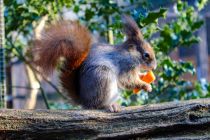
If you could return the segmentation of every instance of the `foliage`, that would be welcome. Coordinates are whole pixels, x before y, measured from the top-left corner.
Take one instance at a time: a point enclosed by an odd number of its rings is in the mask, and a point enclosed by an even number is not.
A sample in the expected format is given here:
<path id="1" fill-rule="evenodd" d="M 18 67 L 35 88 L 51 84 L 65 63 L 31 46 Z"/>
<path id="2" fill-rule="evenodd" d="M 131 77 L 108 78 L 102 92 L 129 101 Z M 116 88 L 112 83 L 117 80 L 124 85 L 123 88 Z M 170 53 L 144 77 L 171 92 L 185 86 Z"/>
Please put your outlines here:
<path id="1" fill-rule="evenodd" d="M 71 6 L 72 0 L 62 0 L 56 1 L 46 0 L 42 1 L 36 0 L 5 0 L 4 2 L 5 10 L 4 14 L 5 20 L 6 47 L 7 59 L 8 61 L 8 59 L 16 57 L 21 60 L 24 58 L 26 48 L 30 45 L 27 44 L 32 40 L 33 36 L 33 30 L 37 25 L 39 22 L 40 18 L 47 15 L 49 19 L 49 20 L 53 20 L 57 19 L 61 10 L 64 6 L 69 7 Z"/>
<path id="2" fill-rule="evenodd" d="M 174 8 L 177 17 L 171 21 L 167 22 L 163 25 L 159 24 L 159 20 L 165 18 L 167 13 L 167 9 L 161 8 L 155 11 L 151 11 L 149 8 L 149 3 L 145 0 L 137 2 L 132 0 L 125 0 L 125 3 L 131 3 L 132 9 L 123 5 L 119 6 L 114 0 L 100 0 L 96 1 L 92 0 L 64 0 L 54 1 L 46 0 L 42 1 L 34 0 L 21 1 L 13 0 L 5 0 L 5 15 L 7 58 L 16 58 L 21 61 L 25 61 L 25 52 L 33 36 L 33 30 L 37 25 L 42 17 L 47 15 L 49 20 L 54 20 L 63 16 L 63 12 L 62 11 L 63 7 L 70 8 L 78 17 L 83 24 L 86 24 L 93 33 L 95 35 L 99 34 L 100 36 L 105 37 L 106 41 L 110 41 L 108 37 L 113 34 L 115 44 L 121 42 L 125 36 L 121 31 L 122 23 L 121 25 L 120 15 L 124 13 L 132 15 L 141 28 L 145 38 L 149 40 L 154 48 L 155 49 L 158 61 L 158 68 L 155 72 L 157 77 L 157 81 L 153 86 L 153 93 L 148 93 L 141 91 L 141 93 L 137 95 L 132 94 L 132 91 L 123 91 L 121 103 L 125 105 L 134 105 L 167 101 L 188 99 L 210 97 L 210 84 L 204 81 L 191 82 L 183 79 L 182 76 L 187 73 L 191 74 L 195 74 L 195 70 L 192 64 L 188 62 L 172 60 L 169 56 L 170 53 L 181 46 L 189 47 L 193 44 L 198 43 L 200 39 L 194 33 L 202 26 L 203 22 L 198 15 L 198 11 L 204 7 L 207 1 L 205 0 L 197 0 L 195 6 L 188 5 L 187 2 L 177 1 Z M 61 105 L 54 104 L 53 108 Z"/>
<path id="3" fill-rule="evenodd" d="M 204 81 L 200 82 L 191 82 L 186 80 L 181 77 L 187 73 L 194 75 L 195 73 L 195 69 L 193 65 L 189 62 L 180 61 L 176 61 L 172 60 L 169 56 L 170 52 L 182 46 L 189 47 L 196 43 L 200 42 L 200 38 L 195 35 L 195 31 L 199 29 L 203 24 L 203 20 L 200 19 L 196 10 L 197 7 L 190 6 L 185 2 L 178 1 L 175 8 L 176 12 L 177 18 L 170 22 L 165 24 L 161 27 L 157 24 L 154 25 L 152 20 L 147 18 L 151 18 L 151 13 L 139 20 L 141 26 L 145 20 L 151 21 L 147 25 L 143 31 L 145 37 L 149 38 L 155 33 L 159 33 L 159 36 L 153 37 L 150 41 L 155 50 L 158 61 L 158 70 L 156 71 L 156 75 L 158 79 L 155 85 L 153 85 L 153 92 L 151 93 L 142 92 L 139 96 L 135 96 L 135 101 L 137 99 L 141 101 L 138 103 L 154 103 L 167 101 L 192 99 L 199 98 L 210 97 L 210 92 L 209 88 L 210 84 Z M 165 14 L 156 14 L 156 19 L 158 19 Z M 132 101 L 134 95 L 130 96 Z M 160 9 L 159 13 L 164 10 Z"/>
<path id="4" fill-rule="evenodd" d="M 72 0 L 62 0 L 56 1 L 46 0 L 42 1 L 36 0 L 5 0 L 4 2 L 5 12 L 4 10 L 5 26 L 5 35 L 6 41 L 5 45 L 6 49 L 6 57 L 7 65 L 11 65 L 15 63 L 22 62 L 26 64 L 27 65 L 29 65 L 28 61 L 26 57 L 26 53 L 29 48 L 31 40 L 33 40 L 34 33 L 33 31 L 40 22 L 41 18 L 47 16 L 49 21 L 55 20 L 59 18 L 59 16 L 63 12 L 61 11 L 64 7 L 68 8 L 72 5 Z M 45 93 L 44 92 L 41 87 L 40 89 L 41 93 Z M 44 95 L 46 94 L 42 94 L 43 98 L 45 99 Z M 8 86 L 12 88 L 12 85 Z"/>
<path id="5" fill-rule="evenodd" d="M 183 100 L 197 98 L 209 97 L 210 95 L 209 86 L 210 84 L 206 82 L 192 82 L 184 80 L 182 76 L 187 73 L 194 75 L 195 73 L 195 69 L 193 65 L 189 62 L 180 61 L 176 61 L 172 60 L 169 56 L 170 52 L 182 46 L 190 47 L 194 44 L 199 42 L 201 40 L 194 34 L 203 24 L 203 20 L 200 19 L 198 15 L 198 10 L 201 10 L 205 5 L 208 1 L 202 0 L 196 1 L 196 6 L 190 6 L 187 2 L 177 1 L 174 9 L 177 17 L 171 21 L 163 25 L 159 25 L 159 19 L 165 18 L 167 13 L 167 9 L 161 8 L 156 11 L 150 11 L 148 8 L 148 4 L 145 0 L 141 4 L 145 8 L 130 10 L 131 9 L 126 10 L 125 6 L 117 6 L 114 1 L 89 1 L 79 0 L 78 3 L 80 6 L 84 4 L 91 6 L 86 8 L 88 9 L 83 9 L 85 13 L 80 16 L 80 18 L 83 22 L 87 24 L 92 31 L 98 31 L 101 35 L 107 37 L 109 35 L 106 31 L 110 29 L 113 31 L 115 44 L 123 41 L 124 36 L 122 32 L 118 29 L 121 28 L 120 16 L 119 15 L 123 13 L 131 14 L 142 29 L 145 38 L 150 39 L 150 41 L 155 50 L 157 56 L 158 62 L 158 70 L 155 71 L 158 78 L 156 83 L 153 87 L 153 93 L 148 93 L 141 91 L 139 95 L 132 94 L 132 91 L 123 91 L 121 103 L 124 105 L 135 105 L 148 103 L 152 103 L 176 100 Z M 76 4 L 77 13 L 82 10 Z M 135 3 L 135 5 L 140 5 L 140 3 Z M 109 22 L 111 18 L 112 22 Z"/>

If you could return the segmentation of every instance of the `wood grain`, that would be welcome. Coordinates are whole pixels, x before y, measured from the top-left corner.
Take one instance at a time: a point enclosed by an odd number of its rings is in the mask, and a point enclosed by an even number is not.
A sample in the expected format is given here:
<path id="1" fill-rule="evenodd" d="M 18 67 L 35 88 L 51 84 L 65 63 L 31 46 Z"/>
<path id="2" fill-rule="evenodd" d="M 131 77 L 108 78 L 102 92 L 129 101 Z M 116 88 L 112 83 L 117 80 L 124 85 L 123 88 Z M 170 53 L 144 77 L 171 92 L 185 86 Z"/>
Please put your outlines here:
<path id="1" fill-rule="evenodd" d="M 137 138 L 140 139 L 210 139 L 210 99 L 202 99 L 200 100 L 195 100 L 158 104 L 123 108 L 122 112 L 118 113 L 109 113 L 105 111 L 93 110 L 12 110 L 0 110 L 0 139 L 51 139 L 49 140 L 58 139 L 129 139 Z"/>

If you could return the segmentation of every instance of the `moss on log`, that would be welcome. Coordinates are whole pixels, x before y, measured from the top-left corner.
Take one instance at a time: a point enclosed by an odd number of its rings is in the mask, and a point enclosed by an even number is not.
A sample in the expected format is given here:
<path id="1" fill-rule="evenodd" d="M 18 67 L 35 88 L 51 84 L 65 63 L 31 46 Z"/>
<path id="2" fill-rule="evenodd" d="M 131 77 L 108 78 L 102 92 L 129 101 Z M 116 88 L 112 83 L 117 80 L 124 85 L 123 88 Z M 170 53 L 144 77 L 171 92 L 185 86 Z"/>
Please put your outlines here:
<path id="1" fill-rule="evenodd" d="M 126 139 L 138 138 L 139 139 L 210 139 L 210 99 L 203 99 L 199 100 L 195 100 L 158 104 L 123 108 L 122 112 L 118 113 L 109 113 L 105 111 L 93 110 L 12 110 L 0 110 L 0 139 L 48 139 L 50 140 L 57 139 Z"/>

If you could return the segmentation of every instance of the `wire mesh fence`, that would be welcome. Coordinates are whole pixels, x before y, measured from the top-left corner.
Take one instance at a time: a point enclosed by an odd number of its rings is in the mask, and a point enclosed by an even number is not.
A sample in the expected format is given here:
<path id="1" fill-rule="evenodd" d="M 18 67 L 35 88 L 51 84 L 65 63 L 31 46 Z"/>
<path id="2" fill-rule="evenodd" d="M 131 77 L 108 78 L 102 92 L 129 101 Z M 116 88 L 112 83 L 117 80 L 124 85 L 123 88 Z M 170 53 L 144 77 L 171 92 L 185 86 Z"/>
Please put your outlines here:
<path id="1" fill-rule="evenodd" d="M 0 0 L 0 108 L 4 108 L 6 105 L 5 99 L 6 87 L 6 83 L 5 68 L 5 63 L 4 52 L 5 54 L 4 45 L 4 13 L 3 0 Z"/>

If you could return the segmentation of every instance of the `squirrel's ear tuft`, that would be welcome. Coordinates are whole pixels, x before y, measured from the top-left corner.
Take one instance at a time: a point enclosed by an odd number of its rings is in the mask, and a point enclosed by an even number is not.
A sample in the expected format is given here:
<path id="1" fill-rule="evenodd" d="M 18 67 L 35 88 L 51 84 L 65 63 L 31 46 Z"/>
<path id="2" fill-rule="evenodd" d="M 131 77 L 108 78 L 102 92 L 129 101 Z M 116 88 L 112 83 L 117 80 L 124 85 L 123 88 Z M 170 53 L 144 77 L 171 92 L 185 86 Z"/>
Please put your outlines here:
<path id="1" fill-rule="evenodd" d="M 142 34 L 137 24 L 130 16 L 126 15 L 122 15 L 122 19 L 123 27 L 124 31 L 128 38 L 136 37 L 140 37 L 142 40 L 143 38 Z"/>

